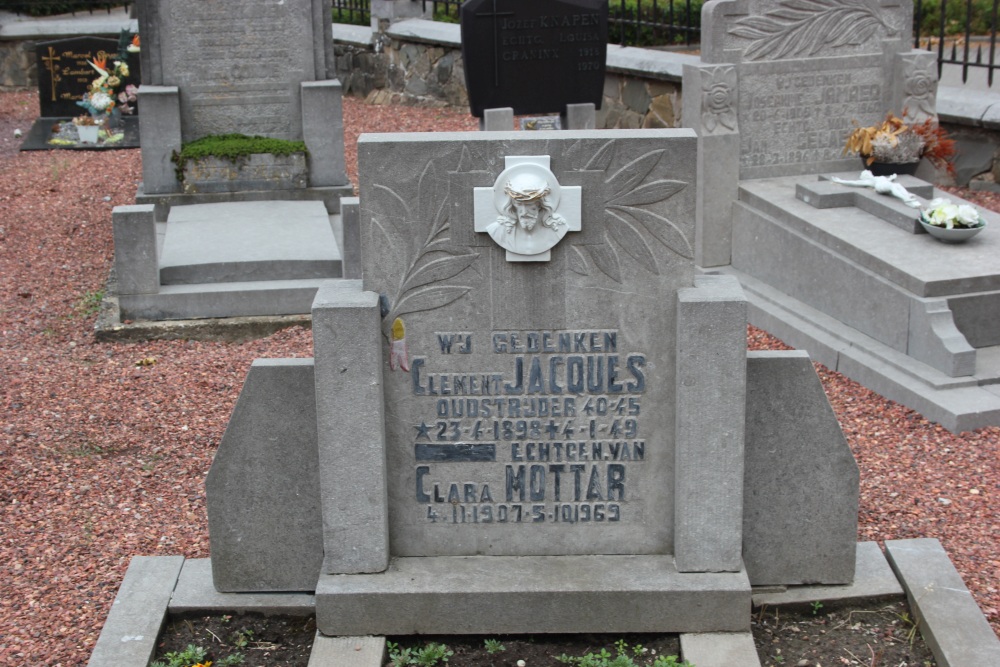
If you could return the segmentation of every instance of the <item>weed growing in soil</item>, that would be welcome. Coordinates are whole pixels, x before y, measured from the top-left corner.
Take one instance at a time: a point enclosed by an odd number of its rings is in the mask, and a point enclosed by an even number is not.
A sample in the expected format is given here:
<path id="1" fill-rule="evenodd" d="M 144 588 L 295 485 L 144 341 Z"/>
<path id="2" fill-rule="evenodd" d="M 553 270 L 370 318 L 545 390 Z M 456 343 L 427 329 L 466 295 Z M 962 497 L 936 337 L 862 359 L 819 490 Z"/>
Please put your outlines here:
<path id="1" fill-rule="evenodd" d="M 486 650 L 489 655 L 495 655 L 502 652 L 506 650 L 504 645 L 500 641 L 496 639 L 486 639 L 484 642 L 484 646 Z"/>
<path id="2" fill-rule="evenodd" d="M 696 667 L 687 661 L 679 662 L 677 655 L 663 655 L 655 656 L 650 663 L 642 658 L 648 653 L 641 645 L 636 645 L 630 648 L 625 641 L 620 639 L 614 643 L 617 655 L 612 658 L 612 654 L 606 649 L 601 649 L 598 653 L 589 652 L 580 657 L 570 656 L 564 653 L 555 658 L 560 662 L 575 667 L 640 667 L 644 665 L 651 665 L 651 667 Z M 634 658 L 640 658 L 640 663 L 636 662 Z"/>
<path id="3" fill-rule="evenodd" d="M 100 310 L 102 301 L 106 292 L 102 289 L 97 291 L 88 291 L 83 294 L 76 305 L 75 311 L 79 317 L 87 317 L 96 314 Z"/>
<path id="4" fill-rule="evenodd" d="M 165 661 L 154 661 L 150 667 L 208 667 L 214 664 L 218 667 L 228 667 L 243 664 L 244 658 L 240 653 L 234 653 L 214 662 L 206 661 L 207 651 L 202 647 L 189 644 L 183 651 L 166 653 L 164 657 Z"/>
<path id="5" fill-rule="evenodd" d="M 386 641 L 386 646 L 391 666 L 396 667 L 405 667 L 409 666 L 424 667 L 434 667 L 440 662 L 447 663 L 449 658 L 455 654 L 446 645 L 434 642 L 429 642 L 422 647 L 410 648 L 400 648 L 396 643 Z"/>

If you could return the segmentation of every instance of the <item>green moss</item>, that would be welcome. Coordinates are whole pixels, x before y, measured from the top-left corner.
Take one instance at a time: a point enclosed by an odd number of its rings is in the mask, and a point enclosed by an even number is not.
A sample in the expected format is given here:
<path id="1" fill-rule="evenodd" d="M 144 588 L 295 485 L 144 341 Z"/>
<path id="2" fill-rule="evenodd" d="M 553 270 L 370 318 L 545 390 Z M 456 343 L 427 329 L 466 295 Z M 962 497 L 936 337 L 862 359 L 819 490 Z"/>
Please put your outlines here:
<path id="1" fill-rule="evenodd" d="M 232 162 L 254 154 L 290 155 L 296 153 L 309 153 L 303 141 L 293 141 L 257 136 L 249 136 L 236 133 L 220 135 L 210 135 L 183 145 L 181 151 L 173 153 L 172 160 L 176 166 L 177 179 L 183 183 L 183 174 L 187 161 L 210 157 L 226 159 Z"/>

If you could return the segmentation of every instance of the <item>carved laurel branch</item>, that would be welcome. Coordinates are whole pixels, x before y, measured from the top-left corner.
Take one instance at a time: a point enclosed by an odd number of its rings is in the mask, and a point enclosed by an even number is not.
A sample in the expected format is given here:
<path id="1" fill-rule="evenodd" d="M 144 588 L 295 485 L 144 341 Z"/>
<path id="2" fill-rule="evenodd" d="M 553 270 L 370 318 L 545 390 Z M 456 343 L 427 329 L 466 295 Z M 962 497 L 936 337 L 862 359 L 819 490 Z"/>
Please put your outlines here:
<path id="1" fill-rule="evenodd" d="M 744 53 L 745 60 L 777 59 L 805 55 L 815 55 L 824 48 L 834 49 L 848 45 L 859 45 L 870 39 L 881 27 L 890 35 L 896 31 L 884 21 L 879 12 L 864 0 L 779 0 L 779 8 L 759 16 L 749 16 L 735 22 L 728 33 L 753 40 Z"/>
<path id="2" fill-rule="evenodd" d="M 618 283 L 622 283 L 621 262 L 617 247 L 647 271 L 659 276 L 660 270 L 650 244 L 653 239 L 682 257 L 693 258 L 692 243 L 679 226 L 661 214 L 643 207 L 664 201 L 684 189 L 687 183 L 681 181 L 662 179 L 645 182 L 666 151 L 661 149 L 646 153 L 620 168 L 606 179 L 606 192 L 610 193 L 604 203 L 605 235 L 603 244 L 580 246 L 573 245 L 569 257 L 569 268 L 579 275 L 590 275 L 591 271 L 587 260 L 587 256 L 600 271 Z M 578 168 L 582 170 L 598 170 L 607 172 L 614 158 L 617 143 L 613 140 L 605 143 L 590 160 Z M 569 149 L 567 156 L 579 165 L 581 148 L 579 142 Z"/>
<path id="3" fill-rule="evenodd" d="M 406 314 L 441 308 L 465 296 L 473 287 L 468 285 L 441 284 L 468 268 L 480 255 L 474 252 L 463 252 L 450 245 L 450 224 L 448 216 L 450 195 L 448 179 L 440 179 L 434 162 L 430 161 L 419 177 L 415 211 L 395 190 L 383 185 L 374 185 L 381 195 L 375 199 L 382 203 L 373 214 L 373 227 L 381 233 L 382 242 L 377 251 L 385 256 L 390 266 L 408 266 L 394 294 L 381 296 L 387 311 L 383 318 L 383 334 L 388 341 L 393 320 Z M 410 257 L 400 239 L 409 240 L 425 229 L 426 237 L 414 256 Z"/>

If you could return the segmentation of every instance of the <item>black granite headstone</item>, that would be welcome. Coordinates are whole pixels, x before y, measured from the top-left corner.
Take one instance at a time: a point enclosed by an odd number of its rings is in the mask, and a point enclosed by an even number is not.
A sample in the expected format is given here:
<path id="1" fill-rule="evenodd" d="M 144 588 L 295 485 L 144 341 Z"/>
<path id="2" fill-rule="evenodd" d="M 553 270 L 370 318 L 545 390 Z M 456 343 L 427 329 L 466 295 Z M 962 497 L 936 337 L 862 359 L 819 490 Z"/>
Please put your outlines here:
<path id="1" fill-rule="evenodd" d="M 468 0 L 461 7 L 462 48 L 471 112 L 475 117 L 482 117 L 484 109 L 512 107 L 515 114 L 563 113 L 567 104 L 592 102 L 600 109 L 602 97 L 607 46 L 608 0 Z"/>
<path id="2" fill-rule="evenodd" d="M 118 40 L 88 36 L 37 43 L 36 49 L 40 108 L 40 116 L 44 118 L 60 118 L 75 117 L 87 112 L 76 104 L 88 90 L 91 84 L 99 75 L 88 63 L 96 58 L 107 57 L 109 66 L 118 56 Z M 129 76 L 125 81 L 138 87 L 141 77 L 138 54 L 128 54 Z"/>

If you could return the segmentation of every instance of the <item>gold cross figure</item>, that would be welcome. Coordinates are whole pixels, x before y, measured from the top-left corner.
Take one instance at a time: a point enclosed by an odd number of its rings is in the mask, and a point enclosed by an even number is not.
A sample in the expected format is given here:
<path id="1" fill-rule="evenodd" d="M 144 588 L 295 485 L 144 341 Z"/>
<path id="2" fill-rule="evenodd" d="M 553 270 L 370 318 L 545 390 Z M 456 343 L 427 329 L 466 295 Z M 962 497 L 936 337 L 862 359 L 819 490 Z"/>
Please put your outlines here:
<path id="1" fill-rule="evenodd" d="M 56 84 L 61 78 L 58 73 L 58 68 L 55 63 L 61 60 L 61 58 L 55 54 L 55 50 L 51 45 L 48 48 L 49 55 L 41 58 L 42 61 L 46 63 L 46 68 L 50 74 L 51 86 L 51 101 L 55 102 L 57 100 L 56 95 Z"/>

